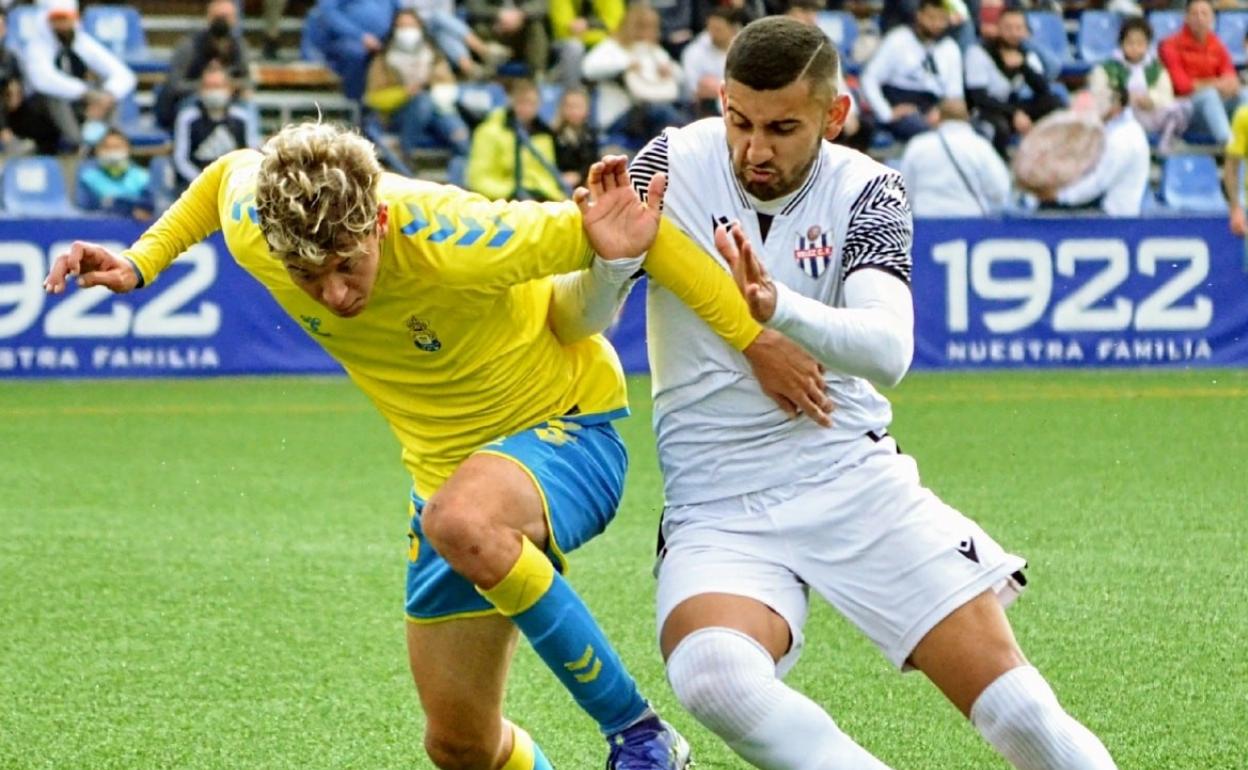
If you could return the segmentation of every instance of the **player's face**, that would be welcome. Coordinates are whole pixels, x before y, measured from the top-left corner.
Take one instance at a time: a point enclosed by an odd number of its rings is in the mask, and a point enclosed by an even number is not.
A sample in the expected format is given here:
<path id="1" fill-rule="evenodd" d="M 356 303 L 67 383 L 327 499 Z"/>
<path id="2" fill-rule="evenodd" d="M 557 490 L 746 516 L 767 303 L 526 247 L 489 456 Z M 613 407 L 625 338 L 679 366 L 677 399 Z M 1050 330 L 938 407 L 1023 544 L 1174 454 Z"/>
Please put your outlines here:
<path id="1" fill-rule="evenodd" d="M 293 282 L 313 299 L 339 317 L 350 318 L 358 315 L 367 307 L 376 279 L 380 262 L 380 246 L 388 227 L 388 211 L 383 203 L 379 208 L 377 228 L 364 240 L 362 253 L 348 259 L 337 255 L 329 257 L 323 265 L 315 267 L 300 263 L 286 262 L 286 268 Z"/>
<path id="2" fill-rule="evenodd" d="M 803 78 L 781 89 L 762 91 L 755 90 L 735 80 L 728 80 L 720 89 L 726 128 L 726 134 L 735 174 L 746 191 L 760 200 L 772 200 L 794 191 L 803 183 L 820 150 L 822 139 L 834 138 L 839 132 L 848 110 L 848 97 L 840 96 L 830 100 L 811 93 L 811 82 Z"/>

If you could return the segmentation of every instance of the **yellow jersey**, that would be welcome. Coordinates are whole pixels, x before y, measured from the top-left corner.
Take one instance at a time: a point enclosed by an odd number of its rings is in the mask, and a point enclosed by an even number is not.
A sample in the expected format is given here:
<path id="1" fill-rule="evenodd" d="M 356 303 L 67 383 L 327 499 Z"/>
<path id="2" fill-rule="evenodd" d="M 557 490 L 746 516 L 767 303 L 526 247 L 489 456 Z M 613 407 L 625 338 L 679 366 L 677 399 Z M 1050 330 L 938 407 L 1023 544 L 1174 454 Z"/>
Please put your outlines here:
<path id="1" fill-rule="evenodd" d="M 268 289 L 278 304 L 336 360 L 383 414 L 397 437 L 418 494 L 427 500 L 465 458 L 484 444 L 556 417 L 573 413 L 605 421 L 628 413 L 624 377 L 615 351 L 600 334 L 563 346 L 547 324 L 555 275 L 588 268 L 593 256 L 576 204 L 492 201 L 457 188 L 384 174 L 379 186 L 379 199 L 390 208 L 390 226 L 381 242 L 378 273 L 367 308 L 351 319 L 334 316 L 295 285 L 281 261 L 271 255 L 254 206 L 257 173 L 263 156 L 253 149 L 230 153 L 204 170 L 187 191 L 124 255 L 137 266 L 144 284 L 152 282 L 180 253 L 220 228 L 233 259 Z M 671 224 L 664 222 L 644 265 L 652 277 L 681 297 L 738 350 L 746 348 L 760 331 L 728 274 Z"/>

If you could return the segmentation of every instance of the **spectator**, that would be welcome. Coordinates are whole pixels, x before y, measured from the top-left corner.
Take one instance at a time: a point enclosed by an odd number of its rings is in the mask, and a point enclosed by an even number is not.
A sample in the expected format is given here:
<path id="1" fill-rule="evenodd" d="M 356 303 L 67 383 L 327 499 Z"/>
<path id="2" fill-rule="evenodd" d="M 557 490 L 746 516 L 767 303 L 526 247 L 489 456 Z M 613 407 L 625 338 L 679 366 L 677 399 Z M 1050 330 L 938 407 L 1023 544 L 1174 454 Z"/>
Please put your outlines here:
<path id="1" fill-rule="evenodd" d="M 403 10 L 396 13 L 393 30 L 383 56 L 375 57 L 369 67 L 365 104 L 379 112 L 399 134 L 402 149 L 408 153 L 435 140 L 450 148 L 455 155 L 467 156 L 469 148 L 469 132 L 451 97 L 442 104 L 433 96 L 438 88 L 449 88 L 452 95 L 456 90 L 456 84 L 448 63 L 425 35 L 419 16 L 413 10 Z"/>
<path id="2" fill-rule="evenodd" d="M 597 124 L 610 134 L 621 134 L 640 145 L 669 126 L 679 126 L 686 122 L 686 117 L 678 107 L 681 77 L 679 68 L 659 44 L 660 26 L 658 14 L 644 2 L 631 4 L 616 34 L 597 45 L 584 59 L 584 77 L 599 84 Z"/>
<path id="3" fill-rule="evenodd" d="M 660 15 L 660 43 L 673 60 L 679 60 L 683 54 L 683 50 L 693 38 L 696 30 L 700 30 L 704 26 L 702 15 L 704 4 L 699 0 L 650 0 L 651 7 Z"/>
<path id="4" fill-rule="evenodd" d="M 75 149 L 84 142 L 90 145 L 102 139 L 118 102 L 131 94 L 137 83 L 134 73 L 105 46 L 83 31 L 78 24 L 78 0 L 43 0 L 40 6 L 46 10 L 46 22 L 27 44 L 25 61 L 30 88 L 45 97 L 50 124 L 58 134 L 62 145 Z"/>
<path id="5" fill-rule="evenodd" d="M 1139 216 L 1148 184 L 1150 167 L 1150 148 L 1143 129 L 1131 113 L 1128 92 L 1123 88 L 1109 90 L 1097 95 L 1098 109 L 1104 125 L 1104 142 L 1100 157 L 1082 177 L 1060 189 L 1032 190 L 1042 204 L 1063 209 L 1095 209 L 1111 216 Z"/>
<path id="6" fill-rule="evenodd" d="M 260 147 L 259 132 L 255 112 L 236 102 L 236 91 L 225 69 L 219 65 L 212 64 L 202 73 L 197 100 L 184 106 L 176 115 L 174 135 L 173 162 L 180 187 L 184 187 L 197 178 L 202 170 L 219 158 L 237 149 Z"/>
<path id="7" fill-rule="evenodd" d="M 510 49 L 501 43 L 485 41 L 473 31 L 471 27 L 457 15 L 454 0 L 412 0 L 410 7 L 417 13 L 425 32 L 433 41 L 461 77 L 476 78 L 486 74 L 486 69 L 491 69 L 508 60 L 512 54 Z M 478 63 L 478 58 L 485 67 Z"/>
<path id="8" fill-rule="evenodd" d="M 32 141 L 40 154 L 54 154 L 57 150 L 60 135 L 51 122 L 45 97 L 38 94 L 27 95 L 24 88 L 24 76 L 18 57 L 8 44 L 7 29 L 7 12 L 0 8 L 0 100 L 0 151 L 6 154 L 23 154 L 27 149 L 21 139 Z"/>
<path id="9" fill-rule="evenodd" d="M 250 71 L 251 55 L 238 24 L 237 7 L 234 0 L 210 0 L 206 5 L 207 26 L 184 38 L 176 47 L 171 57 L 169 74 L 157 93 L 155 114 L 158 125 L 167 130 L 172 130 L 177 113 L 183 102 L 196 94 L 200 77 L 211 63 L 224 67 L 234 82 L 241 85 L 246 97 L 252 90 Z"/>
<path id="10" fill-rule="evenodd" d="M 901 170 L 915 217 L 969 217 L 992 216 L 1000 214 L 1008 200 L 1010 187 L 1009 172 L 1004 162 L 988 141 L 975 132 L 970 124 L 966 103 L 961 100 L 943 100 L 939 106 L 941 120 L 934 130 L 917 136 L 907 144 L 902 158 Z"/>
<path id="11" fill-rule="evenodd" d="M 1029 30 L 1026 18 L 1021 8 L 1008 8 L 1000 14 L 996 36 L 966 51 L 965 86 L 967 101 L 975 111 L 975 118 L 991 127 L 993 145 L 1002 158 L 1015 136 L 1026 135 L 1035 121 L 1063 106 L 1063 100 L 1052 89 L 1039 55 L 1028 45 Z"/>
<path id="12" fill-rule="evenodd" d="M 467 187 L 492 199 L 562 200 L 566 197 L 556 165 L 555 142 L 550 129 L 538 117 L 540 98 L 536 84 L 530 79 L 516 79 L 509 84 L 508 93 L 510 104 L 491 113 L 473 132 L 466 173 Z"/>
<path id="13" fill-rule="evenodd" d="M 704 117 L 721 114 L 720 89 L 723 82 L 727 51 L 742 26 L 739 12 L 723 7 L 717 7 L 710 12 L 706 22 L 706 27 L 683 51 L 681 61 L 688 99 L 693 103 L 696 117 Z"/>
<path id="14" fill-rule="evenodd" d="M 589 122 L 589 100 L 587 92 L 581 88 L 565 89 L 560 101 L 559 110 L 553 127 L 555 142 L 556 164 L 566 185 L 571 188 L 584 184 L 590 166 L 600 158 L 600 143 L 598 133 Z"/>
<path id="15" fill-rule="evenodd" d="M 550 15 L 558 62 L 558 79 L 566 89 L 581 86 L 581 64 L 586 51 L 616 31 L 625 13 L 625 4 L 623 0 L 550 0 Z"/>
<path id="16" fill-rule="evenodd" d="M 502 44 L 526 64 L 532 77 L 539 78 L 545 73 L 549 58 L 549 37 L 547 32 L 548 0 L 467 0 L 463 6 L 467 11 L 470 23 L 480 38 Z"/>
<path id="17" fill-rule="evenodd" d="M 130 142 L 124 134 L 116 129 L 107 129 L 105 135 L 95 145 L 92 158 L 83 162 L 78 173 L 75 196 L 77 206 L 85 211 L 109 213 L 141 220 L 150 220 L 154 208 L 151 195 L 149 174 L 145 169 L 132 163 L 130 156 Z"/>
<path id="18" fill-rule="evenodd" d="M 319 8 L 326 35 L 325 54 L 329 64 L 342 80 L 344 93 L 351 99 L 358 100 L 363 96 L 368 64 L 371 57 L 382 50 L 384 40 L 392 26 L 394 17 L 399 7 L 399 0 L 320 0 Z"/>
<path id="19" fill-rule="evenodd" d="M 1159 145 L 1160 152 L 1168 152 L 1175 137 L 1182 135 L 1191 120 L 1192 105 L 1189 100 L 1176 100 L 1170 78 L 1165 68 L 1150 51 L 1152 28 L 1144 18 L 1134 17 L 1123 20 L 1119 36 L 1119 47 L 1112 58 L 1093 69 L 1089 79 L 1089 88 L 1094 91 L 1126 88 L 1132 112 L 1147 132 L 1160 134 Z"/>
<path id="20" fill-rule="evenodd" d="M 939 112 L 936 106 L 941 99 L 963 99 L 962 54 L 955 42 L 945 37 L 949 22 L 949 14 L 941 0 L 920 0 L 913 25 L 895 27 L 884 37 L 861 77 L 862 90 L 876 117 L 898 140 L 905 141 L 938 123 Z"/>
<path id="21" fill-rule="evenodd" d="M 272 61 L 278 59 L 280 44 L 280 22 L 287 4 L 286 0 L 263 0 L 264 36 L 262 54 L 265 59 Z"/>
<path id="22" fill-rule="evenodd" d="M 1211 135 L 1217 144 L 1225 145 L 1230 139 L 1229 114 L 1242 99 L 1238 77 L 1227 49 L 1214 33 L 1214 13 L 1210 0 L 1188 0 L 1183 28 L 1162 42 L 1159 49 L 1160 57 L 1165 65 L 1177 96 L 1191 98 L 1193 110 L 1192 127 Z"/>
<path id="23" fill-rule="evenodd" d="M 977 36 L 976 23 L 981 17 L 981 0 L 945 0 L 944 5 L 950 14 L 950 33 L 961 49 L 965 50 L 975 43 Z M 880 29 L 885 35 L 896 27 L 913 24 L 922 3 L 912 0 L 883 0 L 880 16 Z"/>

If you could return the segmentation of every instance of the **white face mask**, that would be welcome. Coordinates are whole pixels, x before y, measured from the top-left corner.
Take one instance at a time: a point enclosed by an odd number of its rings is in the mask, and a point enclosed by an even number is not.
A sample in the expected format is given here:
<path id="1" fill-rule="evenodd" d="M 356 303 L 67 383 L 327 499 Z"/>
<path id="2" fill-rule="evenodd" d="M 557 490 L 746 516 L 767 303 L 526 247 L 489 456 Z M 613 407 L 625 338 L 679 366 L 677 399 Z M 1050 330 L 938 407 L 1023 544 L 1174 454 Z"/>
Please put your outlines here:
<path id="1" fill-rule="evenodd" d="M 231 98 L 231 91 L 222 89 L 205 90 L 201 94 L 201 99 L 205 107 L 211 110 L 217 110 L 225 108 L 230 102 Z"/>
<path id="2" fill-rule="evenodd" d="M 395 31 L 394 36 L 394 43 L 400 50 L 413 51 L 419 47 L 423 39 L 423 34 L 421 29 L 417 27 L 404 27 Z"/>
<path id="3" fill-rule="evenodd" d="M 115 170 L 125 168 L 128 164 L 128 154 L 124 151 L 108 151 L 97 153 L 97 160 L 100 165 L 105 168 Z"/>

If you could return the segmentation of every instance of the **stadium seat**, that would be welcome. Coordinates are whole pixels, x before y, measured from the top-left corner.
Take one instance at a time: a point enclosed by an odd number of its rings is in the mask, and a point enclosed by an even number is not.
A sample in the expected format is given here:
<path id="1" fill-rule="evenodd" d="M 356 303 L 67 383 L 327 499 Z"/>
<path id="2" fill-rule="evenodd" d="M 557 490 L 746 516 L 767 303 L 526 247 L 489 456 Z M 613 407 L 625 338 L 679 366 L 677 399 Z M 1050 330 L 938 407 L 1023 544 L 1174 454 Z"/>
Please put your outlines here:
<path id="1" fill-rule="evenodd" d="M 1117 47 L 1121 18 L 1116 12 L 1087 10 L 1081 13 L 1077 37 L 1077 46 L 1080 59 L 1089 64 L 1097 64 L 1112 57 Z"/>
<path id="2" fill-rule="evenodd" d="M 1031 33 L 1032 43 L 1050 53 L 1063 63 L 1063 75 L 1070 69 L 1079 69 L 1073 60 L 1063 18 L 1057 13 L 1045 11 L 1028 11 L 1026 16 Z"/>
<path id="3" fill-rule="evenodd" d="M 854 44 L 858 35 L 858 22 L 852 13 L 845 11 L 819 11 L 816 18 L 818 26 L 838 48 L 842 61 L 849 62 Z"/>
<path id="4" fill-rule="evenodd" d="M 118 126 L 127 137 L 134 149 L 149 149 L 155 147 L 163 147 L 172 141 L 171 135 L 154 124 L 154 119 L 141 116 L 139 107 L 134 94 L 132 93 L 121 100 L 118 106 L 117 113 Z"/>
<path id="5" fill-rule="evenodd" d="M 507 100 L 506 94 L 501 84 L 494 82 L 464 82 L 459 85 L 459 96 L 457 102 L 462 111 L 467 113 L 466 117 L 470 125 L 474 125 L 482 119 L 493 110 L 506 104 Z"/>
<path id="6" fill-rule="evenodd" d="M 158 155 L 152 158 L 148 168 L 150 179 L 150 187 L 153 203 L 157 214 L 164 212 L 173 202 L 179 194 L 177 178 L 171 157 L 167 155 Z"/>
<path id="7" fill-rule="evenodd" d="M 3 206 L 6 214 L 10 216 L 41 217 L 81 217 L 81 212 L 70 203 L 62 170 L 56 158 L 45 156 L 11 158 L 3 169 Z"/>
<path id="8" fill-rule="evenodd" d="M 1184 15 L 1183 11 L 1167 10 L 1156 10 L 1150 12 L 1147 17 L 1153 32 L 1153 39 L 1154 49 L 1162 41 L 1176 33 L 1182 28 L 1184 21 Z"/>
<path id="9" fill-rule="evenodd" d="M 149 53 L 140 15 L 136 8 L 125 5 L 91 5 L 84 10 L 82 22 L 85 31 L 108 48 L 136 72 L 168 72 L 168 62 L 156 60 Z"/>
<path id="10" fill-rule="evenodd" d="M 1223 11 L 1218 14 L 1216 25 L 1216 33 L 1228 50 L 1233 62 L 1237 67 L 1248 64 L 1248 54 L 1245 50 L 1245 36 L 1248 31 L 1248 12 Z"/>
<path id="11" fill-rule="evenodd" d="M 42 20 L 43 8 L 31 5 L 17 5 L 10 9 L 7 17 L 9 34 L 8 33 L 8 45 L 21 52 L 34 36 L 38 34 Z"/>
<path id="12" fill-rule="evenodd" d="M 303 24 L 300 43 L 300 56 L 305 61 L 313 63 L 326 64 L 325 48 L 326 38 L 321 19 L 320 5 L 316 5 L 308 11 Z"/>
<path id="13" fill-rule="evenodd" d="M 1225 213 L 1229 210 L 1221 188 L 1219 172 L 1214 158 L 1207 155 L 1173 155 L 1165 158 L 1162 174 L 1162 199 L 1166 206 L 1175 210 L 1198 213 Z"/>
<path id="14" fill-rule="evenodd" d="M 540 85 L 540 97 L 539 118 L 549 126 L 553 126 L 559 107 L 559 103 L 563 94 L 562 86 L 552 83 L 548 83 Z"/>

